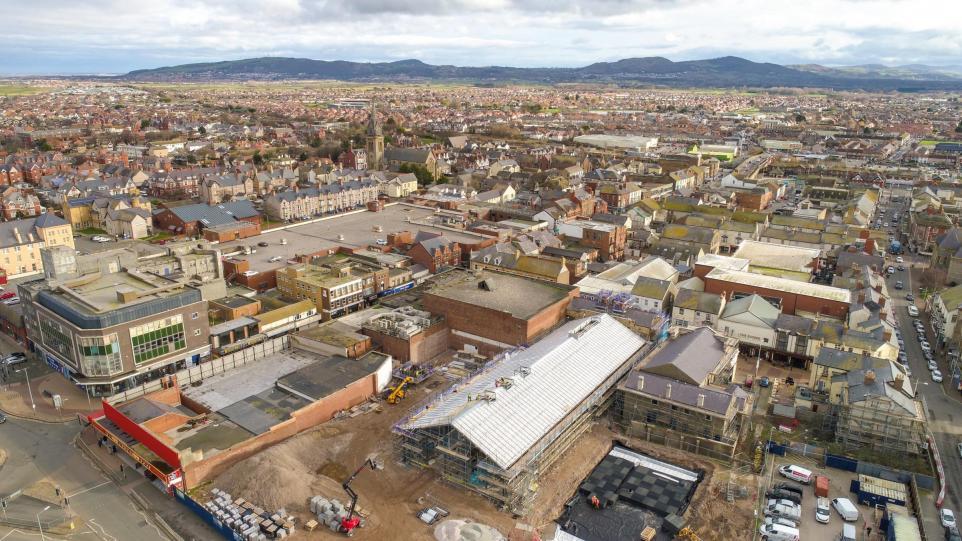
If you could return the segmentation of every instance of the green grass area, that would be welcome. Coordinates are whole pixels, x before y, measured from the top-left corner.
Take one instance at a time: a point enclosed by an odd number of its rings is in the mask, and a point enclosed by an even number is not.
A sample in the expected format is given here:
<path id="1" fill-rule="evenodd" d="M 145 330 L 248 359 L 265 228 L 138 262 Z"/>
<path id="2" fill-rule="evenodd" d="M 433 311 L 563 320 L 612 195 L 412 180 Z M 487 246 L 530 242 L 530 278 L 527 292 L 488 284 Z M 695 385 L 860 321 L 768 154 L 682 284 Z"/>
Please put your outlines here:
<path id="1" fill-rule="evenodd" d="M 284 225 L 284 221 L 272 221 L 266 215 L 262 217 L 262 230 L 266 230 L 276 228 Z"/>
<path id="2" fill-rule="evenodd" d="M 933 147 L 940 143 L 947 143 L 962 144 L 962 141 L 950 141 L 928 140 L 922 140 L 919 144 L 920 146 Z"/>
<path id="3" fill-rule="evenodd" d="M 50 91 L 50 88 L 18 84 L 6 84 L 0 83 L 0 96 L 26 96 L 44 93 Z"/>
<path id="4" fill-rule="evenodd" d="M 85 235 L 98 235 L 108 233 L 104 230 L 99 228 L 91 227 L 87 227 L 76 232 Z"/>
<path id="5" fill-rule="evenodd" d="M 144 238 L 145 241 L 149 242 L 167 239 L 173 236 L 170 232 L 166 231 L 156 231 L 154 234 Z"/>

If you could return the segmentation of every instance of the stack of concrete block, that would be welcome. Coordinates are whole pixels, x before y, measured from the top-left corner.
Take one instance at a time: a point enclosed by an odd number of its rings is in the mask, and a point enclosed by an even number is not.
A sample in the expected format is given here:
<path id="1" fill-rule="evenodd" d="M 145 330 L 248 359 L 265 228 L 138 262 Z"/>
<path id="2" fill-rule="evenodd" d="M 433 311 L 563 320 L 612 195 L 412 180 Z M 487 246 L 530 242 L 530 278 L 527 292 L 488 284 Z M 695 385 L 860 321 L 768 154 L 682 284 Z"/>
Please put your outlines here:
<path id="1" fill-rule="evenodd" d="M 269 513 L 242 498 L 232 499 L 230 494 L 215 488 L 211 492 L 212 500 L 204 504 L 205 508 L 213 515 L 216 521 L 237 533 L 246 541 L 265 541 L 269 539 L 283 539 L 294 533 L 294 521 L 282 508 L 274 513 Z"/>
<path id="2" fill-rule="evenodd" d="M 310 509 L 316 516 L 319 523 L 324 525 L 333 531 L 338 531 L 343 521 L 348 515 L 348 511 L 342 503 L 337 500 L 328 500 L 320 496 L 315 496 L 310 501 Z"/>

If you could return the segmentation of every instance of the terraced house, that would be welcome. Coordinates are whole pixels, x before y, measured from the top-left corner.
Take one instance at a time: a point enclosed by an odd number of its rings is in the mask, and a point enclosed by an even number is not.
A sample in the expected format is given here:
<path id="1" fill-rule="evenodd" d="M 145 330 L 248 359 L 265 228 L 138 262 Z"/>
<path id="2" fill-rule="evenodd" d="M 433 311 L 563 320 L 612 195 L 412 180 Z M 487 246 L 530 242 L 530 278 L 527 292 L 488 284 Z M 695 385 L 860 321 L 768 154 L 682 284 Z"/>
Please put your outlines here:
<path id="1" fill-rule="evenodd" d="M 352 210 L 356 209 L 372 201 L 376 201 L 379 194 L 379 184 L 372 180 L 359 180 L 319 186 L 315 188 L 301 189 L 296 187 L 292 190 L 275 193 L 264 199 L 264 212 L 272 219 L 285 221 L 287 220 L 302 219 Z"/>

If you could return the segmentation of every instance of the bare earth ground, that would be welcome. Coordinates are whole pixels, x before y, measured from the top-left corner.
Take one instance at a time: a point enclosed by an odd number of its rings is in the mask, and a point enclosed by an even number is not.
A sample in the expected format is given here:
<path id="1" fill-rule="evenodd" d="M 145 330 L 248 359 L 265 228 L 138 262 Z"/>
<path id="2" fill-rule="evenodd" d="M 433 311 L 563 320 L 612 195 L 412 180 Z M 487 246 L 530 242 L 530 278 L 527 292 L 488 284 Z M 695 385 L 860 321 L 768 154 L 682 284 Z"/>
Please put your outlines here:
<path id="1" fill-rule="evenodd" d="M 310 496 L 319 495 L 347 503 L 348 497 L 341 487 L 342 482 L 373 453 L 377 453 L 384 463 L 384 469 L 362 471 L 352 485 L 359 495 L 358 506 L 366 516 L 366 527 L 355 531 L 357 540 L 433 540 L 433 528 L 420 522 L 414 514 L 432 502 L 443 506 L 451 512 L 450 518 L 466 519 L 495 527 L 507 536 L 516 521 L 498 510 L 484 498 L 440 482 L 433 472 L 402 466 L 396 460 L 390 427 L 405 414 L 410 403 L 394 406 L 383 403 L 379 409 L 356 417 L 332 421 L 310 431 L 291 438 L 231 467 L 205 488 L 219 488 L 227 491 L 235 498 L 242 497 L 266 509 L 275 510 L 281 506 L 302 525 L 312 518 L 308 508 Z M 300 529 L 297 535 L 309 539 L 344 539 L 320 525 L 312 534 Z M 201 501 L 206 500 L 202 494 L 194 494 Z"/>
<path id="2" fill-rule="evenodd" d="M 363 470 L 352 485 L 359 495 L 359 506 L 362 516 L 366 515 L 366 526 L 355 533 L 357 540 L 433 540 L 433 527 L 421 523 L 414 514 L 430 504 L 440 505 L 450 512 L 449 518 L 479 522 L 494 527 L 513 541 L 529 541 L 533 535 L 523 529 L 525 524 L 541 530 L 561 515 L 564 505 L 573 495 L 582 481 L 610 449 L 613 441 L 618 440 L 631 447 L 686 468 L 700 468 L 707 474 L 699 487 L 687 515 L 703 540 L 730 539 L 733 534 L 745 534 L 751 530 L 752 498 L 725 502 L 726 469 L 715 480 L 716 464 L 676 450 L 626 438 L 611 431 L 601 421 L 589 431 L 542 476 L 537 496 L 529 516 L 519 518 L 500 511 L 488 500 L 465 489 L 446 484 L 432 471 L 402 466 L 396 459 L 390 427 L 404 416 L 413 401 L 395 406 L 382 403 L 376 410 L 355 417 L 332 421 L 285 441 L 235 465 L 193 495 L 200 501 L 206 501 L 204 492 L 214 487 L 226 490 L 235 498 L 242 497 L 268 510 L 284 509 L 297 518 L 299 536 L 309 539 L 341 539 L 343 535 L 334 533 L 321 526 L 310 534 L 299 527 L 312 518 L 308 508 L 310 498 L 315 494 L 348 502 L 341 483 L 374 452 L 383 460 L 384 470 Z"/>

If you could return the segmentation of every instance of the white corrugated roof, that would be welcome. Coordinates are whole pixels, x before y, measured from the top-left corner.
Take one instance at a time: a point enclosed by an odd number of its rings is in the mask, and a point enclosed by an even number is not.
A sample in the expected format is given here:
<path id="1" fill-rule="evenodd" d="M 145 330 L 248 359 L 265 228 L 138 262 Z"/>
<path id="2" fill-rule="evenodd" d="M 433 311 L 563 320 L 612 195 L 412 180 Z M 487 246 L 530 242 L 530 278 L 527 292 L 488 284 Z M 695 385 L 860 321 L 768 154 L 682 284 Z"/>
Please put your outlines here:
<path id="1" fill-rule="evenodd" d="M 403 428 L 413 429 L 450 424 L 500 467 L 506 470 L 550 432 L 560 421 L 594 393 L 605 380 L 621 369 L 627 370 L 628 361 L 647 342 L 610 316 L 604 314 L 570 322 L 547 336 L 528 349 L 514 354 L 453 393 L 449 393 L 438 403 L 412 418 Z M 510 388 L 495 385 L 500 378 L 510 378 L 514 381 Z M 493 393 L 496 399 L 489 401 L 476 399 L 486 393 Z M 521 375 L 523 368 L 530 372 L 525 376 Z"/>
<path id="2" fill-rule="evenodd" d="M 714 279 L 785 292 L 847 303 L 851 301 L 852 291 L 820 284 L 803 282 L 790 279 L 754 273 L 722 269 L 716 267 L 706 275 L 706 279 Z"/>

